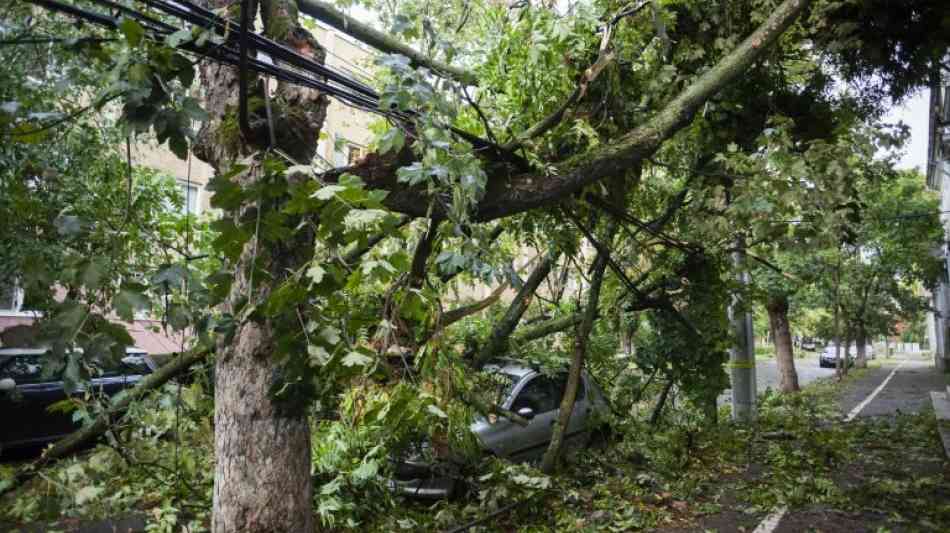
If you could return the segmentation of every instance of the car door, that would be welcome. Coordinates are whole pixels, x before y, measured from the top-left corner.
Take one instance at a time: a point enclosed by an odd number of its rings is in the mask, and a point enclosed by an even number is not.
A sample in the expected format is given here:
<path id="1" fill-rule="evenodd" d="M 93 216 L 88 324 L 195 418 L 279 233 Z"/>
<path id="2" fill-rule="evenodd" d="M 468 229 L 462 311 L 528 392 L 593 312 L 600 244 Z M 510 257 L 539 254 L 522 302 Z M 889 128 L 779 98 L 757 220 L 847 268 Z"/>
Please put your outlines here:
<path id="1" fill-rule="evenodd" d="M 14 356 L 4 364 L 1 377 L 13 379 L 16 383 L 15 390 L 0 397 L 0 413 L 3 413 L 3 443 L 8 446 L 44 442 L 54 437 L 70 432 L 72 425 L 69 415 L 61 413 L 51 413 L 47 410 L 49 406 L 65 398 L 62 383 L 57 377 L 44 378 L 41 370 L 45 359 L 42 355 L 31 354 Z"/>
<path id="2" fill-rule="evenodd" d="M 536 458 L 541 456 L 549 443 L 553 425 L 556 421 L 560 396 L 556 396 L 555 380 L 547 376 L 537 373 L 530 376 L 515 393 L 515 397 L 509 409 L 516 413 L 521 409 L 527 407 L 532 409 L 534 415 L 526 427 L 511 423 L 502 439 L 504 443 L 505 455 L 515 459 L 523 460 Z"/>
<path id="3" fill-rule="evenodd" d="M 567 429 L 564 436 L 565 443 L 569 446 L 579 446 L 585 444 L 587 439 L 588 420 L 591 414 L 591 404 L 587 393 L 586 380 L 583 375 L 578 385 L 577 394 L 575 400 L 574 406 Z M 561 374 L 554 381 L 556 398 L 559 404 L 566 388 L 567 380 L 567 374 Z"/>

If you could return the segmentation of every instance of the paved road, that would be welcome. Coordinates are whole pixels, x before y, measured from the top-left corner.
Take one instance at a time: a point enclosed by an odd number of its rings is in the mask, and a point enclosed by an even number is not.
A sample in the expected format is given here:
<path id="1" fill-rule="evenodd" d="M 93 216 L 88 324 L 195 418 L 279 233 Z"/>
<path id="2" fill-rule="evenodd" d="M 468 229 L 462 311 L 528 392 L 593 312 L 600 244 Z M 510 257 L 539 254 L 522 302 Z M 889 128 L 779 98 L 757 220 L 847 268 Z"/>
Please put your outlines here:
<path id="1" fill-rule="evenodd" d="M 797 373 L 800 387 L 818 379 L 833 376 L 836 371 L 832 368 L 820 368 L 817 357 L 808 357 L 795 359 Z M 756 369 L 757 395 L 769 388 L 777 390 L 780 383 L 780 377 L 775 360 L 756 360 Z M 721 405 L 731 402 L 731 389 L 724 391 L 718 400 Z"/>
<path id="2" fill-rule="evenodd" d="M 946 390 L 947 383 L 944 376 L 934 370 L 932 361 L 919 358 L 895 359 L 883 359 L 881 367 L 870 369 L 861 380 L 850 383 L 840 396 L 839 403 L 842 413 L 848 413 L 863 401 L 886 380 L 893 370 L 894 375 L 883 389 L 868 403 L 861 410 L 856 416 L 861 417 L 886 416 L 898 413 L 915 413 L 930 405 L 930 391 Z"/>

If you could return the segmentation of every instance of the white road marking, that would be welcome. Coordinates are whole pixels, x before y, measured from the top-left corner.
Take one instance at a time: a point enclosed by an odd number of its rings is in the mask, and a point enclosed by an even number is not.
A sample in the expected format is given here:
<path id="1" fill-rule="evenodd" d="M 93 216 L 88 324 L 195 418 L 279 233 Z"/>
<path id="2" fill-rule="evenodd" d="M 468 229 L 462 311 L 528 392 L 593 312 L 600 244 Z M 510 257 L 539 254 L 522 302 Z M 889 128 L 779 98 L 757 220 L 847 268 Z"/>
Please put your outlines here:
<path id="1" fill-rule="evenodd" d="M 897 365 L 879 386 L 875 389 L 860 403 L 850 411 L 844 420 L 846 422 L 850 422 L 882 391 L 898 370 L 908 361 L 906 359 Z"/>
<path id="2" fill-rule="evenodd" d="M 902 367 L 907 360 L 904 360 L 894 368 L 884 381 L 847 415 L 845 421 L 850 422 L 881 392 L 896 373 L 898 369 Z M 752 533 L 772 533 L 778 526 L 788 511 L 788 507 L 780 507 L 767 516 L 756 528 Z"/>
<path id="3" fill-rule="evenodd" d="M 772 533 L 777 527 L 787 511 L 787 507 L 780 507 L 767 516 L 756 528 L 752 533 Z"/>

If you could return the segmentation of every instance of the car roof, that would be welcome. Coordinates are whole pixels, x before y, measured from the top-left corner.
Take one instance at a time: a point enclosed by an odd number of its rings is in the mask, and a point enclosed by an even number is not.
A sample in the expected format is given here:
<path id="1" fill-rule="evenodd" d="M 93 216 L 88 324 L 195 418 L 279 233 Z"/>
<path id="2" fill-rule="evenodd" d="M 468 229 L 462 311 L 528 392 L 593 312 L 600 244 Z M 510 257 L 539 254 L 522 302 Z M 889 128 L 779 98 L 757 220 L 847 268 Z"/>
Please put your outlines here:
<path id="1" fill-rule="evenodd" d="M 495 372 L 500 372 L 511 376 L 518 380 L 538 371 L 533 367 L 524 361 L 511 358 L 497 358 L 492 360 L 482 368 L 488 371 Z"/>
<path id="2" fill-rule="evenodd" d="M 49 347 L 38 347 L 36 348 L 0 348 L 0 356 L 37 355 L 43 355 L 49 351 Z M 142 349 L 134 347 L 126 347 L 126 355 L 147 355 L 146 351 Z M 77 349 L 76 351 L 81 353 L 83 349 Z"/>

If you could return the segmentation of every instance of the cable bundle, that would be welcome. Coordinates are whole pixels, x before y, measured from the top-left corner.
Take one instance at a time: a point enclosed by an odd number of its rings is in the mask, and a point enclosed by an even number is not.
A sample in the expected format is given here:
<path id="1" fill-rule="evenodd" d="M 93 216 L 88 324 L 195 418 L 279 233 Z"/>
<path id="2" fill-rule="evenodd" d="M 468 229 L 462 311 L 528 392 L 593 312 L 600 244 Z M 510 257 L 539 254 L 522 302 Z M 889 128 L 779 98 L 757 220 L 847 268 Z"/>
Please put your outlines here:
<path id="1" fill-rule="evenodd" d="M 412 115 L 379 108 L 379 95 L 374 89 L 363 83 L 300 54 L 294 49 L 253 32 L 242 33 L 240 26 L 186 0 L 139 0 L 148 6 L 191 25 L 210 31 L 224 38 L 224 43 L 199 45 L 192 42 L 181 43 L 180 48 L 190 53 L 237 67 L 241 66 L 240 42 L 243 37 L 251 51 L 246 58 L 246 65 L 249 70 L 287 82 L 321 91 L 347 105 L 396 119 L 407 120 Z M 145 30 L 148 38 L 159 41 L 180 29 L 137 10 L 110 0 L 90 0 L 138 22 Z M 117 16 L 91 11 L 55 0 L 27 0 L 32 3 L 112 30 L 120 28 Z"/>

